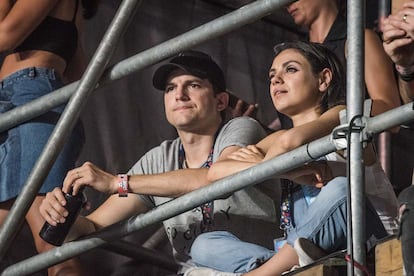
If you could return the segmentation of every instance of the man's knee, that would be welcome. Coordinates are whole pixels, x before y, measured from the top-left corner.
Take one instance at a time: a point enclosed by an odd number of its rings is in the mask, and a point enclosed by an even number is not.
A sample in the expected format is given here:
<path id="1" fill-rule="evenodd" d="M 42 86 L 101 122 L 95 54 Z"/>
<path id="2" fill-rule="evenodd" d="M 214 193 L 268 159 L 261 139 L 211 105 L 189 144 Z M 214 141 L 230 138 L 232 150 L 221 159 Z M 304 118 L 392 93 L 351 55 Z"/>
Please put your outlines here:
<path id="1" fill-rule="evenodd" d="M 219 248 L 222 244 L 223 238 L 228 238 L 234 235 L 230 233 L 225 231 L 214 231 L 212 232 L 208 232 L 200 234 L 194 241 L 191 247 L 190 254 L 192 259 L 195 263 L 200 265 L 204 264 L 204 259 L 209 259 L 211 255 L 215 255 L 216 251 L 215 249 Z"/>

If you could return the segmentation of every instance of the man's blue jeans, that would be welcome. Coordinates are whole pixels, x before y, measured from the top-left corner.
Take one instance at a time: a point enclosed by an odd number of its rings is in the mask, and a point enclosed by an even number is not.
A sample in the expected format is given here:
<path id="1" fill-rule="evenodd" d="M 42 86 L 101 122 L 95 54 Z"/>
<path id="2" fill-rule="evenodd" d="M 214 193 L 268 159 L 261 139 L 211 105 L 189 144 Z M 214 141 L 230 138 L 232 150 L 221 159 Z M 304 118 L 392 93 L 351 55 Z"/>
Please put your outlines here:
<path id="1" fill-rule="evenodd" d="M 295 225 L 287 233 L 287 241 L 292 247 L 295 240 L 300 237 L 307 238 L 322 248 L 328 253 L 346 248 L 347 242 L 347 209 L 346 205 L 347 197 L 347 179 L 344 177 L 337 177 L 323 187 L 312 204 L 308 205 L 304 197 L 301 189 L 293 194 L 294 207 L 293 216 Z M 274 255 L 275 251 L 253 244 L 244 242 L 239 239 L 230 233 L 223 231 L 216 231 L 214 232 L 204 233 L 197 237 L 192 246 L 191 253 L 192 260 L 198 265 L 208 267 L 222 271 L 229 272 L 245 273 L 259 266 Z M 367 200 L 366 216 L 367 224 L 366 222 L 367 239 L 373 235 L 377 238 L 383 238 L 386 234 L 385 230 L 377 214 Z"/>

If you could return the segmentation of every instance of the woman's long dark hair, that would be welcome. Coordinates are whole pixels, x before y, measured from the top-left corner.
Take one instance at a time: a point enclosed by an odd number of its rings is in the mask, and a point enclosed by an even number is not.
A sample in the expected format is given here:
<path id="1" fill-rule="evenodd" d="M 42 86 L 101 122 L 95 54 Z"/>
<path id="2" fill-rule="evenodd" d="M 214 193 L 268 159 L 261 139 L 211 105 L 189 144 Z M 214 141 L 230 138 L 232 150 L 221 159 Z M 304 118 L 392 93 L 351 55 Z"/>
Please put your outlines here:
<path id="1" fill-rule="evenodd" d="M 334 106 L 341 104 L 345 104 L 345 72 L 343 67 L 339 60 L 333 52 L 325 46 L 319 43 L 300 41 L 294 41 L 290 42 L 285 42 L 274 46 L 275 56 L 279 55 L 283 51 L 289 49 L 294 49 L 301 53 L 307 60 L 310 64 L 313 72 L 316 76 L 326 68 L 330 69 L 332 73 L 332 79 L 326 93 L 324 93 L 321 99 L 319 107 L 320 112 L 322 113 Z"/>

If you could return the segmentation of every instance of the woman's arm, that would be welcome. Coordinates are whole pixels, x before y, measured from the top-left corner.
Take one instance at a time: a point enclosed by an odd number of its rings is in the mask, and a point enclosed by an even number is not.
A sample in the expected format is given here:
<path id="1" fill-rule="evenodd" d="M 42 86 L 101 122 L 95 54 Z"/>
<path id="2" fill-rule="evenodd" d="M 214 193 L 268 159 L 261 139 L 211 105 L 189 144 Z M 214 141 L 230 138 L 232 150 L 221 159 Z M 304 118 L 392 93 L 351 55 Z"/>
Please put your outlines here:
<path id="1" fill-rule="evenodd" d="M 225 154 L 225 157 L 213 163 L 209 170 L 208 169 L 207 179 L 212 182 L 238 172 L 249 168 L 257 164 L 263 160 L 264 154 L 254 145 L 250 145 L 229 154 Z M 274 133 L 271 135 L 275 135 L 278 133 Z"/>
<path id="2" fill-rule="evenodd" d="M 292 150 L 304 144 L 327 135 L 340 123 L 339 116 L 339 112 L 346 107 L 342 105 L 340 106 L 336 106 L 327 111 L 316 120 L 288 130 L 280 130 L 267 136 L 256 145 L 241 149 L 221 160 L 215 162 L 209 170 L 208 175 L 208 181 L 214 181 L 246 169 L 251 167 L 261 162 L 272 158 Z"/>
<path id="3" fill-rule="evenodd" d="M 4 19 L 9 12 L 13 4 L 11 0 L 8 1 L 6 0 L 2 1 L 0 1 L 0 21 Z"/>
<path id="4" fill-rule="evenodd" d="M 342 105 L 338 105 L 325 112 L 317 119 L 308 123 L 298 126 L 296 126 L 283 132 L 279 136 L 269 137 L 269 139 L 264 139 L 256 146 L 266 153 L 264 160 L 267 160 L 284 153 L 292 150 L 300 146 L 327 135 L 331 133 L 334 128 L 340 124 L 339 112 L 346 107 Z"/>
<path id="5" fill-rule="evenodd" d="M 386 53 L 395 65 L 410 68 L 410 71 L 414 63 L 414 24 L 408 21 L 406 22 L 403 21 L 404 14 L 414 11 L 414 1 L 406 3 L 404 8 L 396 13 L 389 16 L 383 21 L 383 47 Z M 414 81 L 404 81 L 399 76 L 398 81 L 400 95 L 403 103 L 408 103 L 414 100 Z"/>
<path id="6" fill-rule="evenodd" d="M 19 0 L 11 7 L 10 1 L 2 0 L 0 6 L 0 52 L 14 49 L 18 45 L 34 30 L 51 11 L 59 0 Z"/>
<path id="7" fill-rule="evenodd" d="M 399 91 L 398 89 L 397 82 L 394 76 L 393 66 L 392 62 L 386 53 L 380 40 L 375 32 L 371 30 L 365 30 L 365 81 L 369 95 L 373 102 L 372 106 L 371 115 L 374 116 L 397 107 L 400 105 Z"/>

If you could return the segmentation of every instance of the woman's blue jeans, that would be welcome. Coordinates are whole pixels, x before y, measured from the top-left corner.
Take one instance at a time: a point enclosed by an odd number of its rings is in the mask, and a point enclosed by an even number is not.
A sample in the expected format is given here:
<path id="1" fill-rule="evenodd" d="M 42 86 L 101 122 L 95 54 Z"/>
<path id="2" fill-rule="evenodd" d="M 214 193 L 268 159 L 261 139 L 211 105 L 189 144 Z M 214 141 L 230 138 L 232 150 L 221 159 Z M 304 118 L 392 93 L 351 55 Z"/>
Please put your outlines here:
<path id="1" fill-rule="evenodd" d="M 304 197 L 301 189 L 293 194 L 294 206 L 293 214 L 294 222 L 294 227 L 287 232 L 287 243 L 293 246 L 294 241 L 300 237 L 307 238 L 329 253 L 346 248 L 347 242 L 347 179 L 344 177 L 337 177 L 323 187 L 312 204 L 308 205 Z M 216 231 L 202 234 L 196 238 L 191 249 L 191 255 L 193 262 L 200 266 L 208 267 L 222 271 L 228 272 L 245 273 L 259 266 L 276 254 L 275 251 L 253 244 L 242 241 L 230 233 L 223 231 Z M 385 230 L 376 212 L 367 200 L 366 219 L 366 233 L 368 238 L 373 235 L 377 238 L 383 238 L 386 234 Z M 251 226 L 246 225 L 246 227 L 255 227 Z"/>

